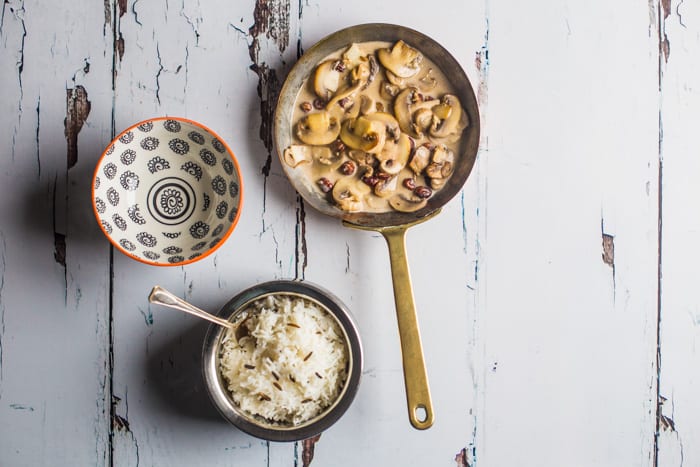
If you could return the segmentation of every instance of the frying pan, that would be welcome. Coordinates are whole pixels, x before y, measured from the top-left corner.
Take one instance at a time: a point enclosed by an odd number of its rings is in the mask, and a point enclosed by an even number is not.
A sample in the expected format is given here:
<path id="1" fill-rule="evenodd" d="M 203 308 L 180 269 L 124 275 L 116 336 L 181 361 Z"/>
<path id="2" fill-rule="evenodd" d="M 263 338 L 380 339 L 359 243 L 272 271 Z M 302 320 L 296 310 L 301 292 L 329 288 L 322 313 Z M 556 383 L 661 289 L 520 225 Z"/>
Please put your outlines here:
<path id="1" fill-rule="evenodd" d="M 406 395 L 410 422 L 416 429 L 426 429 L 433 425 L 434 417 L 406 253 L 405 236 L 407 229 L 437 215 L 443 206 L 461 190 L 473 167 L 478 149 L 480 128 L 477 102 L 471 85 L 464 71 L 454 57 L 439 44 L 426 35 L 406 27 L 390 24 L 373 23 L 353 26 L 336 32 L 319 41 L 302 56 L 293 67 L 286 79 L 280 93 L 274 117 L 274 138 L 279 158 L 287 176 L 294 187 L 306 202 L 324 214 L 342 219 L 344 226 L 375 231 L 382 234 L 388 244 L 403 364 Z M 420 210 L 409 213 L 395 211 L 382 213 L 346 212 L 333 205 L 327 199 L 301 171 L 296 171 L 284 162 L 283 151 L 293 143 L 293 115 L 296 98 L 305 80 L 326 56 L 355 42 L 381 41 L 394 42 L 400 39 L 416 48 L 440 68 L 451 84 L 469 118 L 469 126 L 465 129 L 455 162 L 454 172 L 441 190 L 437 191 Z"/>

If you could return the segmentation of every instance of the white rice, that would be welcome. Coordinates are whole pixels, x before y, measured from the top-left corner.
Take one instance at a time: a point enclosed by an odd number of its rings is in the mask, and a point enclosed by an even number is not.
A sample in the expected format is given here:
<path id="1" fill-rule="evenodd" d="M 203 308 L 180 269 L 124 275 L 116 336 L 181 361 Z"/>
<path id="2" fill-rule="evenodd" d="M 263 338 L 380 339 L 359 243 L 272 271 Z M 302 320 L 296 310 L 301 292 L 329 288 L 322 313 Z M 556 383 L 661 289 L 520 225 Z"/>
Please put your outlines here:
<path id="1" fill-rule="evenodd" d="M 284 425 L 298 425 L 318 415 L 336 400 L 347 377 L 348 352 L 342 332 L 335 319 L 313 302 L 292 295 L 278 295 L 263 298 L 254 302 L 245 309 L 237 320 L 247 333 L 237 341 L 235 331 L 228 330 L 223 338 L 219 358 L 219 368 L 234 402 L 247 413 Z"/>

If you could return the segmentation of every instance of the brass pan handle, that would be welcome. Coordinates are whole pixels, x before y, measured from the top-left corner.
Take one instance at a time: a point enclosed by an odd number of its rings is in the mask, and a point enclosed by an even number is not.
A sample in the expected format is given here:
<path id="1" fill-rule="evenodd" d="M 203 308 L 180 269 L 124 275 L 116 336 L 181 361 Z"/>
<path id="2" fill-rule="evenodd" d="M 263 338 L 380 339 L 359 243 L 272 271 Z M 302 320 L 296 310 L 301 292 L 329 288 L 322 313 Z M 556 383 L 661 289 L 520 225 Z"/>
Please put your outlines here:
<path id="1" fill-rule="evenodd" d="M 415 306 L 409 269 L 406 254 L 405 242 L 406 226 L 398 226 L 380 230 L 388 245 L 391 267 L 398 326 L 401 345 L 409 420 L 414 427 L 422 430 L 431 427 L 434 421 L 434 416 L 431 398 Z"/>
<path id="2" fill-rule="evenodd" d="M 437 209 L 424 217 L 402 225 L 379 227 L 371 227 L 359 225 L 344 221 L 344 225 L 354 228 L 377 231 L 382 234 L 388 245 L 398 326 L 400 339 L 409 419 L 414 428 L 422 430 L 432 427 L 434 420 L 434 415 L 422 346 L 409 269 L 406 253 L 405 236 L 407 229 L 412 226 L 430 219 L 439 213 L 441 209 Z"/>

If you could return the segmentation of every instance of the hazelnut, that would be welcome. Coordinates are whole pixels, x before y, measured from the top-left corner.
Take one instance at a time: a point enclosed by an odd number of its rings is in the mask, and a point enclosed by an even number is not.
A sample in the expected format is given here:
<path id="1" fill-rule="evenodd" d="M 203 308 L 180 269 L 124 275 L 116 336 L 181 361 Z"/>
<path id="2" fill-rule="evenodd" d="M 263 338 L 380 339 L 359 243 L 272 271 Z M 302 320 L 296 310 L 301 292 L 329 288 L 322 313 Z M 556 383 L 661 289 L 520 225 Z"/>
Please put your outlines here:
<path id="1" fill-rule="evenodd" d="M 364 176 L 363 178 L 362 176 L 362 181 L 371 187 L 374 187 L 379 182 L 379 178 L 376 176 Z"/>
<path id="2" fill-rule="evenodd" d="M 300 104 L 300 109 L 305 112 L 308 112 L 312 110 L 312 108 L 313 108 L 311 103 L 307 101 L 304 102 Z"/>
<path id="3" fill-rule="evenodd" d="M 344 175 L 351 175 L 355 173 L 356 169 L 356 164 L 352 161 L 345 161 L 339 168 L 340 172 Z"/>
<path id="4" fill-rule="evenodd" d="M 334 185 L 330 180 L 324 177 L 323 177 L 318 180 L 317 179 L 317 184 L 321 190 L 322 192 L 327 193 L 331 191 Z"/>
<path id="5" fill-rule="evenodd" d="M 426 199 L 430 197 L 432 194 L 432 189 L 426 186 L 419 186 L 414 189 L 414 194 L 418 197 L 422 199 Z"/>

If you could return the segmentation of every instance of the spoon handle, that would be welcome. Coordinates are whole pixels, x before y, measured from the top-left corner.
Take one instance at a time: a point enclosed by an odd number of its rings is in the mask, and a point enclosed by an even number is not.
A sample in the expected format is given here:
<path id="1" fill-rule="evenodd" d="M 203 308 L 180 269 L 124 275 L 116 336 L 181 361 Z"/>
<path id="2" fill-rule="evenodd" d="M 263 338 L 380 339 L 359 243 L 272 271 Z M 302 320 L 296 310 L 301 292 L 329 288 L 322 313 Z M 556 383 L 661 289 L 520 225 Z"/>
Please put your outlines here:
<path id="1" fill-rule="evenodd" d="M 159 286 L 155 286 L 152 290 L 149 296 L 149 302 L 179 310 L 209 321 L 230 329 L 235 328 L 234 324 L 229 321 L 223 319 L 206 312 L 185 301 L 168 291 Z"/>

